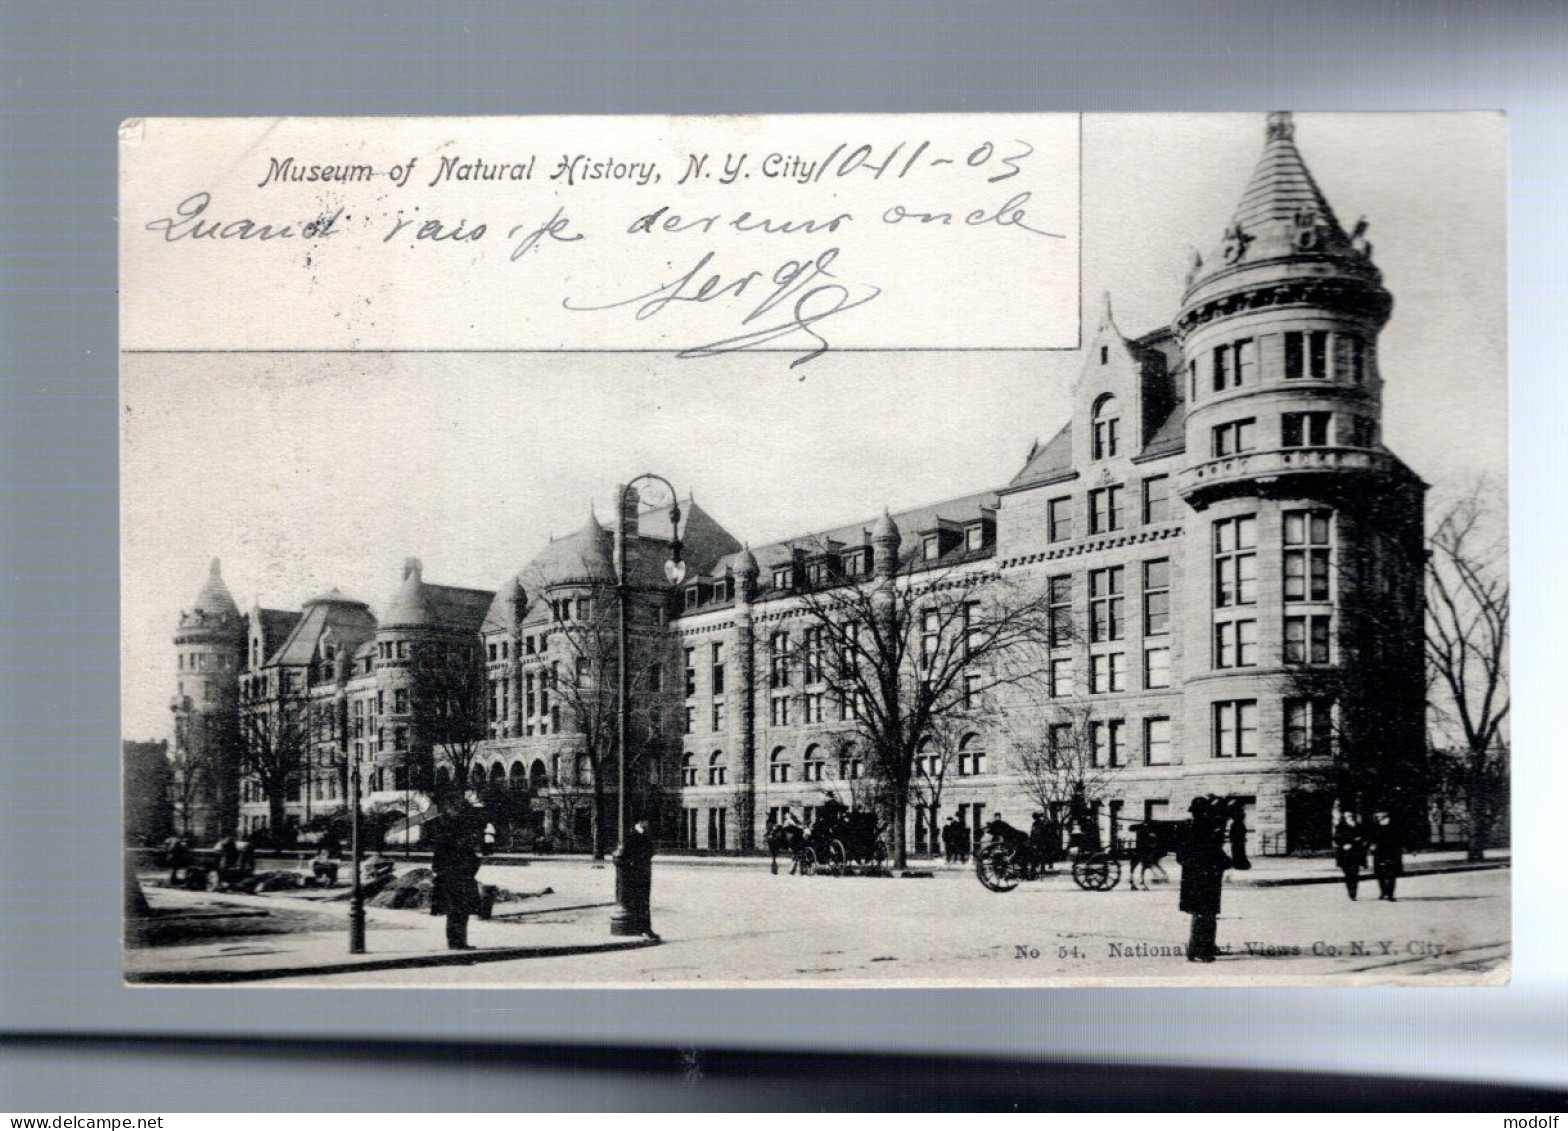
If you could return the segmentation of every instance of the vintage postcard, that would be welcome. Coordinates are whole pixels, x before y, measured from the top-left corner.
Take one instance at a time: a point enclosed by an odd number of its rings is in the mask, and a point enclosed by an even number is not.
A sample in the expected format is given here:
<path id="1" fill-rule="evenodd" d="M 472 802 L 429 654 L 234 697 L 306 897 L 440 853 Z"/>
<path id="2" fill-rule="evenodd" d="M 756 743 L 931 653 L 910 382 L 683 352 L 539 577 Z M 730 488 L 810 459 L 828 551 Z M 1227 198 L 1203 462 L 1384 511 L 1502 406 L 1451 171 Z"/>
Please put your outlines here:
<path id="1" fill-rule="evenodd" d="M 127 120 L 120 134 L 122 593 L 127 981 L 140 984 L 517 987 L 1502 984 L 1510 971 L 1505 124 L 1500 114 L 1294 114 Z"/>

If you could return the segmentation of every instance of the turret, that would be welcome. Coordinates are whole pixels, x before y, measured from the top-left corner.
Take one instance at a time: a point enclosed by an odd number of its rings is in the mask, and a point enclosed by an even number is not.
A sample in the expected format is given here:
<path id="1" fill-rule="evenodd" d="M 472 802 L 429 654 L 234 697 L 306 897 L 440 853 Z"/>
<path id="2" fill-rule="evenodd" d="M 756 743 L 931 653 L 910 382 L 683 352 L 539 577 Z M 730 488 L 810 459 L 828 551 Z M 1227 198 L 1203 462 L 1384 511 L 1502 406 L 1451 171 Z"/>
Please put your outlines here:
<path id="1" fill-rule="evenodd" d="M 175 689 L 170 704 L 174 734 L 175 772 L 199 772 L 203 783 L 196 790 L 190 813 L 176 813 L 181 832 L 208 841 L 234 831 L 238 813 L 238 683 L 246 633 L 243 619 L 222 577 L 219 559 L 215 558 L 190 610 L 181 611 L 174 636 L 176 655 Z"/>
<path id="2" fill-rule="evenodd" d="M 1380 443 L 1381 382 L 1376 363 L 1376 339 L 1393 306 L 1364 239 L 1364 221 L 1347 236 L 1297 150 L 1290 114 L 1269 114 L 1264 150 L 1219 245 L 1207 255 L 1197 254 L 1174 328 L 1182 347 L 1187 387 L 1186 436 L 1187 463 L 1177 489 L 1195 507 L 1286 478 L 1386 470 L 1389 460 Z"/>

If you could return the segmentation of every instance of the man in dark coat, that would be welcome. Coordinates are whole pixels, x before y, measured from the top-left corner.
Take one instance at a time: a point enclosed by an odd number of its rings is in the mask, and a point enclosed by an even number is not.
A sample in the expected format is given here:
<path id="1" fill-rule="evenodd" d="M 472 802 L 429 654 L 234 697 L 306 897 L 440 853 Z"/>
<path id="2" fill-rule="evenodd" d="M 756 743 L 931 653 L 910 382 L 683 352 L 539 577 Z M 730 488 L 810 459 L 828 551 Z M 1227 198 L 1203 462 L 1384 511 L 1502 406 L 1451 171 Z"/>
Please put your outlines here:
<path id="1" fill-rule="evenodd" d="M 1179 909 L 1191 916 L 1191 928 L 1187 952 L 1188 961 L 1213 962 L 1217 954 L 1217 919 L 1220 912 L 1224 872 L 1232 864 L 1224 849 L 1227 823 L 1224 802 L 1200 796 L 1191 803 L 1189 829 L 1177 854 L 1181 869 Z"/>
<path id="2" fill-rule="evenodd" d="M 1366 846 L 1353 814 L 1343 813 L 1336 824 L 1334 832 L 1335 860 L 1344 877 L 1344 881 L 1349 899 L 1353 901 L 1357 899 L 1360 875 L 1366 864 L 1367 857 Z"/>
<path id="3" fill-rule="evenodd" d="M 428 823 L 424 832 L 431 842 L 433 879 L 431 913 L 446 915 L 446 945 L 453 950 L 474 950 L 467 940 L 468 919 L 479 910 L 480 899 L 476 878 L 480 865 L 478 831 L 473 820 L 455 806 Z"/>
<path id="4" fill-rule="evenodd" d="M 655 847 L 645 819 L 638 819 L 626 834 L 620 853 L 621 859 L 621 902 L 637 933 L 655 941 L 659 940 L 651 925 L 651 871 Z"/>
<path id="5" fill-rule="evenodd" d="M 1381 900 L 1396 901 L 1395 891 L 1397 880 L 1403 873 L 1402 846 L 1398 831 L 1387 812 L 1376 813 L 1370 836 L 1374 875 L 1378 883 Z"/>

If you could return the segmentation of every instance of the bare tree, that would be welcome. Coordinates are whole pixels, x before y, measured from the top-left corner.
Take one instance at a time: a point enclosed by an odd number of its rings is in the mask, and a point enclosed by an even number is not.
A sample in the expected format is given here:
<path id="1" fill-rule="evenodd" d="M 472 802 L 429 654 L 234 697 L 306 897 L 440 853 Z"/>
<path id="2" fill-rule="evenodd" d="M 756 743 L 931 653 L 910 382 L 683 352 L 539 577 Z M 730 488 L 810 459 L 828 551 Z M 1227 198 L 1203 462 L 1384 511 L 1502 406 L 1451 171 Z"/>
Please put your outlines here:
<path id="1" fill-rule="evenodd" d="M 833 700 L 845 704 L 875 780 L 886 785 L 895 867 L 907 867 L 907 816 L 918 755 L 925 741 L 935 737 L 941 722 L 967 710 L 974 700 L 1000 688 L 1033 682 L 1043 673 L 1049 628 L 1049 605 L 1045 593 L 1004 579 L 986 562 L 935 569 L 913 559 L 897 571 L 885 570 L 873 579 L 849 579 L 830 556 L 830 574 L 823 584 L 803 591 L 798 612 L 805 625 L 820 632 L 822 654 L 806 656 L 805 682 L 820 685 Z M 786 687 L 791 676 L 790 659 L 774 656 L 772 664 L 783 663 Z M 780 674 L 773 672 L 769 682 L 777 686 Z"/>
<path id="2" fill-rule="evenodd" d="M 1059 824 L 1077 796 L 1092 807 L 1106 800 L 1124 769 L 1126 761 L 1114 755 L 1117 745 L 1111 729 L 1121 720 L 1096 719 L 1093 704 L 1085 697 L 1075 695 L 1031 703 L 1024 716 L 1037 724 L 1014 731 L 1014 764 L 1022 791 L 1037 808 Z"/>
<path id="3" fill-rule="evenodd" d="M 258 698 L 246 704 L 240 718 L 240 764 L 242 775 L 254 778 L 268 801 L 270 828 L 280 843 L 287 834 L 287 804 L 291 793 L 297 788 L 310 751 L 310 723 L 308 705 L 295 681 L 302 674 L 288 669 L 278 669 L 274 684 Z"/>
<path id="4" fill-rule="evenodd" d="M 1504 536 L 1492 529 L 1498 517 L 1492 511 L 1493 486 L 1484 479 L 1476 482 L 1441 515 L 1429 539 L 1426 572 L 1427 608 L 1426 657 L 1435 688 L 1443 694 L 1433 702 L 1441 723 L 1456 734 L 1462 756 L 1460 783 L 1465 803 L 1469 859 L 1482 859 L 1504 782 L 1505 728 L 1511 705 L 1508 674 L 1510 596 Z"/>
<path id="5" fill-rule="evenodd" d="M 426 782 L 436 786 L 442 780 L 436 769 L 442 760 L 451 772 L 450 791 L 459 798 L 471 784 L 472 767 L 487 733 L 485 714 L 489 689 L 477 641 L 425 640 L 414 643 L 409 672 L 409 706 L 412 730 L 411 743 Z"/>

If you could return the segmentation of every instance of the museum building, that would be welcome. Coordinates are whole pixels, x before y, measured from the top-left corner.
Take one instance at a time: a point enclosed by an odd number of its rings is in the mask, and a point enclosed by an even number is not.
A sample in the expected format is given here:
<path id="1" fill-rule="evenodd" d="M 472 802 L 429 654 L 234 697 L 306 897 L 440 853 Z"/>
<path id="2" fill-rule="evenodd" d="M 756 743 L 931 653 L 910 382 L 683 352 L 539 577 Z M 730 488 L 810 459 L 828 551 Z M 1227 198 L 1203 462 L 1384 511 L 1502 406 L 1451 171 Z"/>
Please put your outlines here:
<path id="1" fill-rule="evenodd" d="M 296 695 L 312 704 L 314 738 L 365 770 L 369 804 L 421 809 L 408 755 L 419 743 L 410 708 L 408 657 L 424 641 L 466 652 L 483 671 L 485 732 L 465 770 L 475 788 L 508 784 L 530 797 L 529 836 L 580 847 L 614 819 L 615 764 L 591 756 L 605 750 L 603 705 L 621 661 L 607 643 L 624 587 L 629 699 L 628 774 L 661 798 L 663 843 L 697 851 L 752 850 L 785 810 L 807 820 L 831 788 L 847 801 L 868 785 L 867 754 L 855 743 L 855 706 L 827 692 L 811 637 L 810 594 L 835 585 L 913 584 L 933 571 L 1003 577 L 1043 594 L 1074 631 L 1052 632 L 1042 667 L 1043 699 L 1013 700 L 946 748 L 939 805 L 924 800 L 910 812 L 912 850 L 934 848 L 933 830 L 954 814 L 975 830 L 997 812 L 1026 827 L 1032 802 L 1018 775 L 1020 745 L 1049 730 L 1053 699 L 1086 710 L 1095 762 L 1108 770 L 1099 815 L 1108 833 L 1138 818 L 1183 816 L 1192 797 L 1213 792 L 1246 798 L 1254 851 L 1269 854 L 1322 848 L 1336 797 L 1302 765 L 1331 756 L 1352 712 L 1312 676 L 1356 665 L 1379 673 L 1378 738 L 1392 763 L 1424 749 L 1421 544 L 1425 485 L 1382 444 L 1378 335 L 1393 309 L 1361 224 L 1344 229 L 1300 157 L 1289 114 L 1269 115 L 1263 152 L 1216 247 L 1195 257 L 1171 324 L 1129 339 L 1105 300 L 1086 346 L 1068 422 L 994 489 L 749 549 L 690 498 L 680 501 L 679 520 L 622 489 L 614 517 L 553 541 L 494 593 L 429 584 L 410 558 L 382 615 L 333 591 L 294 610 L 237 609 L 214 565 L 193 609 L 180 615 L 175 749 L 235 703 L 243 716 Z M 230 766 L 212 818 L 250 832 L 277 818 L 260 788 Z M 286 805 L 289 822 L 344 806 L 342 775 L 306 769 Z M 685 571 L 674 581 L 663 565 L 675 556 Z"/>

